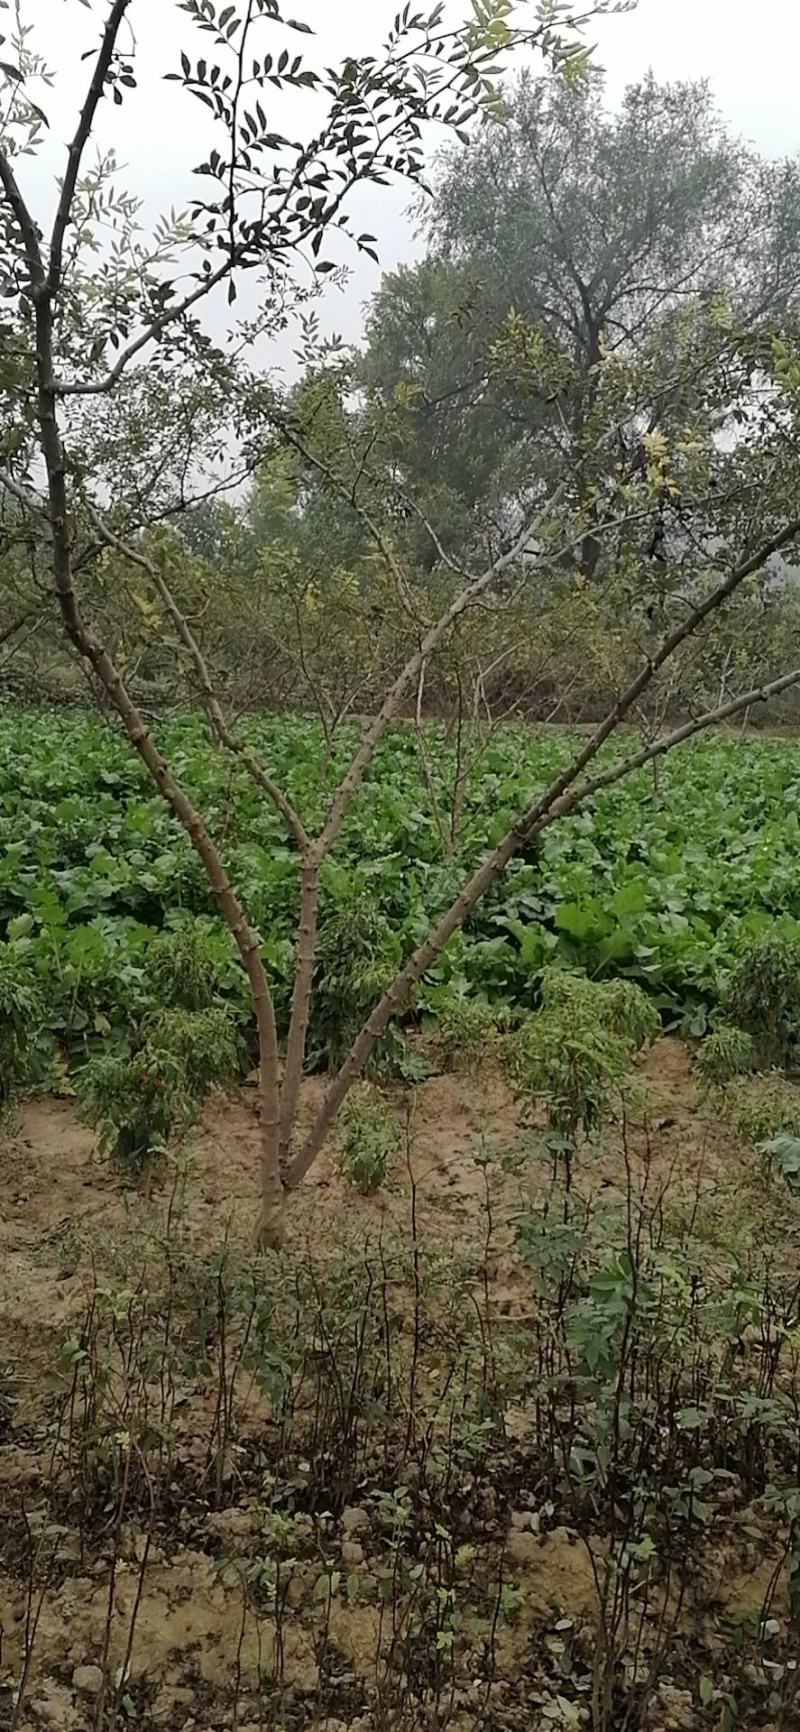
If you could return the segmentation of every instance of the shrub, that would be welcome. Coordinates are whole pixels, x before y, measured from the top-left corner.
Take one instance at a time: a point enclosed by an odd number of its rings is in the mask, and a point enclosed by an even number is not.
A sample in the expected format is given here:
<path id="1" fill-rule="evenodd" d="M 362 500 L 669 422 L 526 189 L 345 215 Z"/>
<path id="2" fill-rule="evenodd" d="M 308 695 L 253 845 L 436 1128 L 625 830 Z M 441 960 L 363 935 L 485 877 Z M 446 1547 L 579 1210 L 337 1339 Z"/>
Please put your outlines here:
<path id="1" fill-rule="evenodd" d="M 369 1085 L 364 1085 L 349 1096 L 342 1111 L 338 1161 L 339 1169 L 348 1182 L 364 1194 L 375 1193 L 384 1182 L 390 1158 L 398 1146 L 399 1138 L 396 1120 L 384 1099 Z"/>
<path id="2" fill-rule="evenodd" d="M 637 1051 L 654 1040 L 660 1031 L 660 1018 L 654 1005 L 641 988 L 632 981 L 620 979 L 611 983 L 599 985 L 597 1002 L 608 1026 L 625 1040 L 632 1051 Z"/>
<path id="3" fill-rule="evenodd" d="M 226 1010 L 215 1007 L 195 1011 L 173 1008 L 156 1013 L 143 1022 L 138 1041 L 131 1050 L 105 1053 L 89 1060 L 78 1080 L 78 1103 L 85 1120 L 99 1131 L 100 1145 L 125 1172 L 137 1174 L 162 1164 L 172 1138 L 187 1132 L 197 1120 L 210 1086 L 236 1073 L 240 1055 L 236 1029 Z"/>
<path id="4" fill-rule="evenodd" d="M 541 1003 L 543 1011 L 556 1011 L 586 1022 L 595 1020 L 610 1032 L 620 1037 L 631 1052 L 639 1049 L 657 1035 L 660 1024 L 657 1011 L 641 988 L 633 982 L 621 979 L 609 983 L 592 981 L 587 976 L 554 969 L 544 973 L 541 989 Z"/>
<path id="5" fill-rule="evenodd" d="M 522 1097 L 545 1102 L 550 1129 L 576 1139 L 579 1134 L 590 1135 L 598 1129 L 628 1071 L 629 1051 L 624 1041 L 600 1023 L 576 1017 L 572 1009 L 548 1009 L 527 1019 L 509 1045 L 510 1072 Z"/>
<path id="6" fill-rule="evenodd" d="M 722 1086 L 741 1074 L 755 1069 L 755 1048 L 752 1036 L 742 1029 L 727 1023 L 720 1023 L 703 1045 L 698 1056 L 698 1069 L 703 1083 L 708 1086 Z"/>
<path id="7" fill-rule="evenodd" d="M 44 1005 L 38 985 L 25 957 L 8 945 L 1 945 L 0 950 L 0 1113 L 7 1113 L 21 1092 L 30 1087 L 34 1079 L 36 1045 L 44 1024 Z"/>
<path id="8" fill-rule="evenodd" d="M 788 1068 L 795 1062 L 800 1034 L 800 936 L 777 924 L 746 943 L 732 970 L 723 994 L 723 1007 L 729 1021 L 752 1036 L 757 1069 Z"/>
<path id="9" fill-rule="evenodd" d="M 657 1031 L 658 1018 L 641 989 L 625 981 L 608 985 L 592 982 L 586 977 L 553 970 L 543 976 L 540 1013 L 528 1017 L 507 1047 L 511 1073 L 522 1097 L 545 1102 L 550 1130 L 572 1141 L 596 1133 L 616 1097 L 623 1091 L 632 1053 Z"/>
<path id="10" fill-rule="evenodd" d="M 311 1059 L 320 1067 L 336 1067 L 343 1059 L 374 1003 L 393 977 L 401 956 L 399 939 L 377 906 L 374 897 L 357 877 L 329 865 L 328 894 L 322 906 L 319 924 L 309 1045 Z M 389 1052 L 402 1047 L 402 1038 L 396 1029 L 390 1029 L 376 1050 L 375 1061 L 379 1068 Z"/>
<path id="11" fill-rule="evenodd" d="M 229 949 L 227 935 L 210 933 L 195 921 L 161 933 L 151 947 L 146 966 L 146 978 L 152 1000 L 166 1006 L 179 1006 L 192 1011 L 204 1010 L 212 1005 L 221 985 L 220 960 Z"/>

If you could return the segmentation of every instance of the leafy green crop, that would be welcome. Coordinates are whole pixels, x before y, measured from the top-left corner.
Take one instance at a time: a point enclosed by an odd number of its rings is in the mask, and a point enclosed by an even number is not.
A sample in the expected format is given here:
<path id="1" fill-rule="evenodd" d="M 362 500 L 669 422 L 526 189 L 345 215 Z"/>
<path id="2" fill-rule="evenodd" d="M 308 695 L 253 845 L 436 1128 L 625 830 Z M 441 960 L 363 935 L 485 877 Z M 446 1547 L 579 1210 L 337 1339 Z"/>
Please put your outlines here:
<path id="1" fill-rule="evenodd" d="M 795 1194 L 800 1194 L 800 1139 L 796 1136 L 784 1133 L 759 1145 L 759 1150 L 767 1170 L 774 1168 L 782 1174 L 790 1190 Z"/>
<path id="2" fill-rule="evenodd" d="M 642 985 L 659 1011 L 702 1035 L 747 944 L 780 920 L 784 935 L 800 934 L 800 762 L 793 742 L 709 736 L 676 752 L 663 764 L 658 804 L 646 771 L 599 795 L 586 809 L 544 833 L 535 859 L 518 859 L 432 969 L 419 992 L 413 1014 L 436 1013 L 452 992 L 521 1014 L 537 1007 L 543 971 L 549 964 Z M 197 859 L 123 738 L 89 713 L 5 711 L 0 739 L 0 937 L 28 971 L 44 1002 L 46 1035 L 74 1064 L 105 1050 L 165 1002 L 172 965 L 160 948 L 162 933 L 191 932 L 182 966 L 194 973 L 196 997 L 226 1008 L 240 1021 L 249 1016 L 246 986 Z M 445 859 L 423 786 L 413 731 L 400 724 L 385 737 L 326 868 L 320 914 L 320 954 L 309 1044 L 313 1064 L 335 1062 L 372 999 L 449 900 L 468 867 L 500 837 L 513 814 L 549 781 L 576 745 L 569 730 L 508 728 L 492 739 L 466 789 L 455 858 Z M 187 715 L 169 719 L 154 730 L 225 852 L 233 878 L 261 935 L 281 1029 L 285 1033 L 291 989 L 298 866 L 276 816 L 238 765 L 210 748 L 201 719 Z M 245 725 L 308 824 L 316 825 L 353 746 L 354 732 L 343 729 L 327 761 L 316 722 L 302 717 L 260 717 Z M 431 776 L 444 799 L 454 770 L 453 752 L 440 729 L 430 728 Z"/>

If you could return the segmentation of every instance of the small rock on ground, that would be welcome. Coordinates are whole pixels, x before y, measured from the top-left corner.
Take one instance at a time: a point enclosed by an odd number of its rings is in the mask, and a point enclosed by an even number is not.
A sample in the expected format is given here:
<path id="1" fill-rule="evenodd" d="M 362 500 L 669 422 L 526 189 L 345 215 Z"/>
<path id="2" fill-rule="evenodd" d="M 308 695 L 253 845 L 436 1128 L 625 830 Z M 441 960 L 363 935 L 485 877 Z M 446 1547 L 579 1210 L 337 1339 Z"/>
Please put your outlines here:
<path id="1" fill-rule="evenodd" d="M 82 1694 L 87 1695 L 98 1695 L 102 1689 L 103 1683 L 103 1673 L 101 1668 L 94 1664 L 84 1664 L 75 1668 L 72 1677 L 73 1688 Z"/>
<path id="2" fill-rule="evenodd" d="M 368 1531 L 370 1526 L 369 1516 L 366 1510 L 358 1507 L 347 1507 L 342 1514 L 341 1523 L 343 1531 L 348 1537 L 352 1537 L 360 1533 Z"/>

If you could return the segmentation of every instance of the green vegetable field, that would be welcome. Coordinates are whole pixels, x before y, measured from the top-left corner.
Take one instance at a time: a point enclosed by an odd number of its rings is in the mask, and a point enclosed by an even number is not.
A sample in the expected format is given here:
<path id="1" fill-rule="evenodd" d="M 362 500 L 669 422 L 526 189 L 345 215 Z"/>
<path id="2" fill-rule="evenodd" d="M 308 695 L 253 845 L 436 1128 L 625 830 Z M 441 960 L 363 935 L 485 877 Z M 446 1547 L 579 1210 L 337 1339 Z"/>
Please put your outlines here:
<path id="1" fill-rule="evenodd" d="M 539 858 L 518 860 L 427 978 L 416 1009 L 434 1009 L 454 990 L 521 1007 L 536 1004 L 541 965 L 549 958 L 573 963 L 600 977 L 627 975 L 647 987 L 666 1021 L 703 1034 L 726 970 L 742 940 L 776 917 L 800 920 L 800 754 L 793 740 L 717 736 L 675 752 L 662 767 L 656 788 L 649 769 L 625 781 L 543 836 Z M 4 944 L 33 964 L 45 990 L 50 1034 L 71 1057 L 109 1039 L 147 1009 L 142 971 L 154 935 L 191 915 L 215 934 L 223 989 L 246 1018 L 246 986 L 195 855 L 124 741 L 99 720 L 77 712 L 5 712 L 0 739 L 0 915 Z M 331 1058 L 335 1021 L 351 1008 L 336 999 L 335 958 L 353 943 L 363 962 L 357 992 L 365 1004 L 453 894 L 471 861 L 503 832 L 515 810 L 545 784 L 575 742 L 567 731 L 513 728 L 494 737 L 470 776 L 451 859 L 433 815 L 413 731 L 400 727 L 385 741 L 324 872 L 318 986 L 311 1046 L 319 1062 Z M 202 806 L 260 933 L 282 1026 L 288 1016 L 297 892 L 297 862 L 273 812 L 231 760 L 210 751 L 201 721 L 185 716 L 156 726 L 179 775 Z M 251 723 L 250 735 L 309 825 L 318 821 L 355 736 L 342 733 L 333 763 L 325 764 L 321 733 L 308 719 L 280 718 Z M 438 805 L 447 810 L 455 773 L 453 748 L 432 730 L 428 750 Z"/>

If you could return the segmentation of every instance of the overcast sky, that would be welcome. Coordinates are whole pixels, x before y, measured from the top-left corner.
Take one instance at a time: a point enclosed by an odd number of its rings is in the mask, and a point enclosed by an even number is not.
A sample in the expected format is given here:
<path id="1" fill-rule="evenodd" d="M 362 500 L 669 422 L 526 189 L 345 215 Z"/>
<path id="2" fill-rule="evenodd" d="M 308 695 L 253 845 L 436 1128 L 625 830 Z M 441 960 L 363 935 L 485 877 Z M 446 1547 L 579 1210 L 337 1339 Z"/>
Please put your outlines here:
<path id="1" fill-rule="evenodd" d="M 707 78 L 729 124 L 767 154 L 794 154 L 800 150 L 800 100 L 797 83 L 800 60 L 800 0 L 691 0 L 640 0 L 633 14 L 595 21 L 588 34 L 607 73 L 610 98 L 616 100 L 625 85 L 652 69 L 659 79 Z M 103 130 L 128 168 L 126 181 L 146 202 L 147 210 L 184 204 L 192 189 L 188 169 L 208 149 L 203 110 L 161 80 L 161 74 L 177 63 L 179 43 L 199 39 L 173 0 L 133 0 L 130 16 L 137 35 L 137 70 L 140 88 L 120 112 L 107 107 Z M 87 74 L 79 55 L 94 42 L 108 0 L 95 0 L 89 12 L 75 0 L 22 0 L 23 15 L 35 24 L 37 42 L 58 76 L 56 90 L 41 98 L 51 117 L 50 146 L 40 164 L 26 164 L 28 182 L 45 217 L 54 169 L 74 115 L 74 106 Z M 400 0 L 294 0 L 294 10 L 318 31 L 317 44 L 297 36 L 297 46 L 307 49 L 310 63 L 337 61 L 344 53 L 376 48 Z M 361 192 L 357 212 L 361 226 L 378 235 L 382 266 L 386 269 L 414 256 L 415 246 L 406 190 Z M 345 294 L 330 293 L 325 323 L 350 338 L 358 335 L 365 300 L 375 286 L 379 273 L 359 259 Z M 306 113 L 301 104 L 291 116 L 299 133 Z"/>

